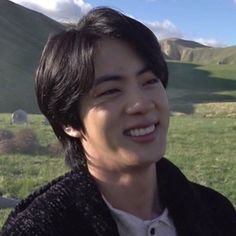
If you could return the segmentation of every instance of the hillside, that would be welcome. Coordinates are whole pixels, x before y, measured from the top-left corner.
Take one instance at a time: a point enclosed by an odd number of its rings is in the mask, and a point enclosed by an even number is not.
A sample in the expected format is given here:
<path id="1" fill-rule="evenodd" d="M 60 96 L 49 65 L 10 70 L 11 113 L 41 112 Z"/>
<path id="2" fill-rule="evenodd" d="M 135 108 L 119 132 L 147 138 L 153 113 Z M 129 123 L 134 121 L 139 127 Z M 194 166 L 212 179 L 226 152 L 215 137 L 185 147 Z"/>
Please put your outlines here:
<path id="1" fill-rule="evenodd" d="M 171 60 L 175 60 L 185 62 L 190 62 L 202 64 L 208 63 L 206 64 L 236 64 L 236 46 L 221 48 L 214 48 L 203 45 L 193 41 L 186 40 L 180 39 L 173 38 L 169 39 L 161 40 L 160 42 L 162 49 L 163 52 L 166 57 Z"/>
<path id="2" fill-rule="evenodd" d="M 168 38 L 170 39 L 161 40 L 160 43 L 162 50 L 164 53 L 168 58 L 168 59 L 177 60 L 182 60 L 182 56 L 186 53 L 186 51 L 197 48 L 209 48 L 206 46 L 193 41 L 186 40 L 175 38 Z"/>
<path id="3" fill-rule="evenodd" d="M 192 50 L 186 50 L 186 52 L 182 55 L 181 60 L 182 61 L 187 62 L 191 62 L 204 64 L 208 63 L 215 64 L 236 64 L 236 46 L 231 46 L 233 47 L 219 48 L 207 48 L 205 49 L 199 48 Z"/>
<path id="4" fill-rule="evenodd" d="M 228 102 L 236 102 L 236 69 L 235 65 L 226 65 L 210 64 L 200 65 L 192 63 L 187 63 L 175 61 L 168 61 L 169 75 L 169 85 L 167 91 L 172 111 L 187 113 L 194 113 L 195 104 L 217 103 Z"/>
<path id="5" fill-rule="evenodd" d="M 37 110 L 34 97 L 33 82 L 35 71 L 43 47 L 49 35 L 50 34 L 61 30 L 64 26 L 41 14 L 23 7 L 7 0 L 0 0 L 0 53 L 0 112 L 12 112 L 16 109 L 21 108 L 26 110 L 29 112 L 36 112 Z"/>

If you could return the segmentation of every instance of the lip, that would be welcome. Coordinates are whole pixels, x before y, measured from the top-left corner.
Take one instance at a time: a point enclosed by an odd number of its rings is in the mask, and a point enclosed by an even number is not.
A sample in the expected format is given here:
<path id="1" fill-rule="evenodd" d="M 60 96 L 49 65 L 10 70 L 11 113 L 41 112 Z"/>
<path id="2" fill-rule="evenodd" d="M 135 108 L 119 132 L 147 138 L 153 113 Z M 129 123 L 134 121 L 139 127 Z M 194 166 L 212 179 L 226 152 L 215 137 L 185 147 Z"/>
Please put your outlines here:
<path id="1" fill-rule="evenodd" d="M 156 139 L 158 127 L 159 127 L 159 122 L 154 122 L 156 123 L 142 124 L 135 125 L 129 128 L 124 131 L 124 135 L 133 141 L 137 143 L 150 143 L 154 141 Z M 131 136 L 127 134 L 128 130 L 135 129 L 146 128 L 151 126 L 154 125 L 155 125 L 155 127 L 154 131 L 148 134 L 140 136 Z"/>

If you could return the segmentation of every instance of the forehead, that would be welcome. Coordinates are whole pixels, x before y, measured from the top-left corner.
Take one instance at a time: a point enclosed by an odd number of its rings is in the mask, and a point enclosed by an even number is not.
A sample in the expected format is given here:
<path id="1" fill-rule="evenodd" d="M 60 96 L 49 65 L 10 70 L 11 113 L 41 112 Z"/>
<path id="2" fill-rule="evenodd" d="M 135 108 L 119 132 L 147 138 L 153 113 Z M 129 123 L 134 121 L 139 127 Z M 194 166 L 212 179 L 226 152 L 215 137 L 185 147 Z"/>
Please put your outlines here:
<path id="1" fill-rule="evenodd" d="M 95 77 L 96 78 L 105 74 L 112 74 L 117 73 L 119 74 L 126 73 L 128 74 L 133 72 L 139 70 L 144 67 L 144 62 L 127 42 L 117 39 L 103 39 L 97 42 L 97 46 L 95 52 L 94 61 Z"/>

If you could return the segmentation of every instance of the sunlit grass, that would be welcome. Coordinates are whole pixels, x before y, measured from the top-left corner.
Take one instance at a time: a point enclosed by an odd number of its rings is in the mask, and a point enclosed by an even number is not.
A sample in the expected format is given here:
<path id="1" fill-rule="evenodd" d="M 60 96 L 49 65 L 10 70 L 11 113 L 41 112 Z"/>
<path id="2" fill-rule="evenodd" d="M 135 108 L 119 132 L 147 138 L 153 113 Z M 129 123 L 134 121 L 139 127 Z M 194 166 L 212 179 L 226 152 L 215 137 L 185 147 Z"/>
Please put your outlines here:
<path id="1" fill-rule="evenodd" d="M 235 111 L 235 103 L 215 104 L 211 104 L 197 104 L 195 107 L 195 113 L 191 115 L 172 116 L 171 118 L 166 156 L 177 165 L 190 180 L 213 188 L 219 191 L 231 200 L 236 208 L 236 146 L 235 142 L 236 138 L 236 120 L 234 115 Z M 46 156 L 14 155 L 0 155 L 0 193 L 7 197 L 25 198 L 30 193 L 68 170 L 65 166 L 63 158 L 51 158 Z M 50 127 L 39 124 L 40 120 L 37 116 L 37 120 L 32 119 L 31 128 L 35 129 L 41 143 L 45 145 L 54 138 Z M 10 210 L 0 210 L 0 227 L 7 216 Z M 20 128 L 19 126 L 10 126 L 7 128 L 15 130 Z"/>
<path id="2" fill-rule="evenodd" d="M 172 117 L 168 144 L 167 157 L 177 164 L 181 169 L 191 180 L 213 188 L 219 191 L 228 197 L 229 197 L 236 207 L 236 179 L 235 175 L 236 171 L 236 146 L 235 142 L 236 138 L 236 120 L 233 118 L 209 118 L 189 116 L 183 116 L 179 117 Z"/>

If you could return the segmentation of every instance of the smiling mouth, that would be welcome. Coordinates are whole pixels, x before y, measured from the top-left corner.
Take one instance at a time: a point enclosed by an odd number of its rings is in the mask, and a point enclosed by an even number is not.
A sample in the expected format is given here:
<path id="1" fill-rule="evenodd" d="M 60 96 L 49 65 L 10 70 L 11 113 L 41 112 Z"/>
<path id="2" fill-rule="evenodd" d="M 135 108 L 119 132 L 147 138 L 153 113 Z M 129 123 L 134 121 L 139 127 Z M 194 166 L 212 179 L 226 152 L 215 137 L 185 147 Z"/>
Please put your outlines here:
<path id="1" fill-rule="evenodd" d="M 157 125 L 158 124 L 155 124 L 151 125 L 147 127 L 143 128 L 139 128 L 131 129 L 126 131 L 125 134 L 132 137 L 138 137 L 148 135 L 154 132 Z"/>

